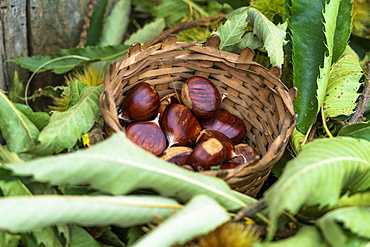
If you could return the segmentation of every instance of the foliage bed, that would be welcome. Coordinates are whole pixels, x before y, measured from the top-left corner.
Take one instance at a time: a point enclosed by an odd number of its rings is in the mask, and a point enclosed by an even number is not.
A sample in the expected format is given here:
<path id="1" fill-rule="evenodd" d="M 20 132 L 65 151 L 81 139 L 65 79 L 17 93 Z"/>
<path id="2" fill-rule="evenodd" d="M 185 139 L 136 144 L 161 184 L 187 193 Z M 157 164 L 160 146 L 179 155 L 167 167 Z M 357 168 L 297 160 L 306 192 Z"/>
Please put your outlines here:
<path id="1" fill-rule="evenodd" d="M 164 0 L 160 2 L 119 0 L 106 17 L 107 0 L 100 0 L 95 6 L 83 45 L 46 56 L 18 58 L 11 60 L 36 74 L 48 70 L 58 74 L 70 73 L 64 85 L 45 88 L 28 96 L 27 90 L 34 74 L 26 84 L 15 79 L 13 88 L 8 92 L 0 90 L 0 135 L 2 143 L 0 147 L 0 246 L 145 246 L 180 246 L 228 222 L 237 221 L 244 227 L 227 235 L 231 242 L 222 246 L 364 246 L 370 243 L 370 143 L 368 65 L 369 55 L 368 14 L 363 12 L 369 8 L 365 1 L 335 0 L 314 2 L 305 0 L 262 0 L 246 1 L 222 0 L 200 1 Z M 257 200 L 231 190 L 225 182 L 218 178 L 208 177 L 174 166 L 138 148 L 127 139 L 123 132 L 106 139 L 98 99 L 103 89 L 102 81 L 111 61 L 118 61 L 125 55 L 130 44 L 137 41 L 149 45 L 152 39 L 165 34 L 167 29 L 175 32 L 181 41 L 202 41 L 213 32 L 221 37 L 221 49 L 236 53 L 249 46 L 256 50 L 256 61 L 267 67 L 280 66 L 283 70 L 282 81 L 289 87 L 296 87 L 298 91 L 295 107 L 297 125 L 283 157 L 275 166 L 271 178 Z M 41 93 L 54 99 L 49 112 L 36 111 L 27 105 L 32 100 L 37 100 Z M 183 22 L 191 23 L 192 29 L 181 30 Z"/>

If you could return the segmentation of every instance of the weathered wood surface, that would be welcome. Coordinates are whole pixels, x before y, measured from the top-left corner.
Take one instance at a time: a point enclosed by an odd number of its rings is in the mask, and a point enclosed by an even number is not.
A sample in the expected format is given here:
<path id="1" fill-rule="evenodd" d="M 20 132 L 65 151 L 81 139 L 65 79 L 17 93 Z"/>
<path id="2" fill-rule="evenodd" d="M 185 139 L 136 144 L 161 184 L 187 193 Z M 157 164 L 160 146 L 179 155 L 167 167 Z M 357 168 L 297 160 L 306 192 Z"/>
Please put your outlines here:
<path id="1" fill-rule="evenodd" d="M 15 66 L 15 64 L 10 62 L 5 62 L 9 59 L 28 55 L 27 34 L 27 22 L 26 5 L 26 1 L 18 0 L 12 1 L 0 1 L 0 52 L 1 56 L 0 73 L 0 88 L 6 90 L 7 90 L 13 80 L 14 69 L 16 68 L 19 69 L 19 66 Z M 26 71 L 22 69 L 21 73 L 25 78 Z"/>
<path id="2" fill-rule="evenodd" d="M 76 46 L 78 43 L 84 20 L 87 14 L 87 11 L 90 0 L 62 0 L 58 1 L 52 0 L 10 0 L 6 1 L 0 1 L 0 52 L 1 56 L 0 73 L 0 89 L 7 90 L 11 87 L 13 80 L 14 69 L 20 67 L 11 62 L 5 60 L 23 56 L 38 55 L 49 55 L 62 49 Z M 23 81 L 27 80 L 28 76 L 28 71 L 24 70 L 20 70 L 20 76 Z"/>

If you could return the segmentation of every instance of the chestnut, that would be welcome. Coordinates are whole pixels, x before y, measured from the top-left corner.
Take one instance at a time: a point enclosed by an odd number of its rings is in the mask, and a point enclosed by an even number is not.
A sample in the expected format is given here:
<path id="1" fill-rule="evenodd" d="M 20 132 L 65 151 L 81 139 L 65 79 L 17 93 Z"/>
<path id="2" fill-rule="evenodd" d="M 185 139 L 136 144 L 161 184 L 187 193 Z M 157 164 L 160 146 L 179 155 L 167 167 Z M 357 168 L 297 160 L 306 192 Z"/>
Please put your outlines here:
<path id="1" fill-rule="evenodd" d="M 238 156 L 235 152 L 235 147 L 233 143 L 230 138 L 229 138 L 225 135 L 219 131 L 215 130 L 203 129 L 205 130 L 202 130 L 197 139 L 196 142 L 201 142 L 211 138 L 215 138 L 219 140 L 222 144 L 224 147 L 226 152 L 226 156 L 225 160 L 229 160 L 237 156 Z"/>
<path id="2" fill-rule="evenodd" d="M 220 93 L 214 84 L 208 79 L 204 77 L 194 76 L 186 80 L 182 87 L 181 96 L 182 103 L 190 109 L 197 118 L 203 118 L 212 116 L 216 110 L 220 107 L 222 97 Z"/>
<path id="3" fill-rule="evenodd" d="M 179 166 L 183 166 L 186 165 L 186 160 L 193 150 L 191 148 L 182 146 L 177 146 L 175 147 L 171 147 L 167 149 L 161 157 L 161 159 L 165 160 L 168 162 L 175 164 Z"/>
<path id="4" fill-rule="evenodd" d="M 244 163 L 250 163 L 254 161 L 259 160 L 260 158 L 259 154 L 256 149 L 249 145 L 244 143 L 240 143 L 242 144 L 235 145 L 235 153 L 239 156 L 237 156 L 232 159 L 228 161 L 232 162 L 236 162 L 241 164 Z"/>
<path id="5" fill-rule="evenodd" d="M 160 125 L 166 136 L 169 143 L 169 147 L 174 146 L 172 145 L 191 147 L 195 146 L 195 142 L 201 130 L 201 126 L 196 118 L 192 113 L 186 106 L 179 104 L 169 104 L 165 109 L 160 119 Z"/>
<path id="6" fill-rule="evenodd" d="M 140 83 L 133 88 L 131 90 L 124 99 L 121 108 L 121 112 L 118 117 L 124 121 L 124 122 L 128 123 L 140 121 L 148 121 L 154 119 L 157 115 L 157 111 L 159 107 L 160 103 L 160 98 L 158 92 L 154 88 L 154 87 L 147 83 Z"/>
<path id="7" fill-rule="evenodd" d="M 158 113 L 160 118 L 161 117 L 163 113 L 165 108 L 170 104 L 179 104 L 180 102 L 177 93 L 173 93 L 165 96 L 160 99 L 160 105 L 157 111 L 157 115 Z"/>
<path id="8" fill-rule="evenodd" d="M 152 121 L 135 122 L 129 125 L 125 130 L 127 137 L 133 142 L 145 150 L 159 157 L 167 147 L 167 140 L 164 133 L 158 124 L 156 120 Z"/>
<path id="9" fill-rule="evenodd" d="M 224 147 L 218 139 L 214 138 L 210 138 L 202 142 L 198 142 L 192 153 L 189 156 L 186 163 L 192 166 L 196 170 L 209 170 L 213 166 L 220 166 L 225 160 L 226 156 L 226 152 Z"/>
<path id="10" fill-rule="evenodd" d="M 238 117 L 227 110 L 222 108 L 220 108 L 215 111 L 214 115 L 208 118 L 199 119 L 200 125 L 201 123 L 202 128 L 206 129 L 217 130 L 221 132 L 231 139 L 234 144 L 240 143 L 244 140 L 246 133 L 246 127 L 243 121 Z"/>

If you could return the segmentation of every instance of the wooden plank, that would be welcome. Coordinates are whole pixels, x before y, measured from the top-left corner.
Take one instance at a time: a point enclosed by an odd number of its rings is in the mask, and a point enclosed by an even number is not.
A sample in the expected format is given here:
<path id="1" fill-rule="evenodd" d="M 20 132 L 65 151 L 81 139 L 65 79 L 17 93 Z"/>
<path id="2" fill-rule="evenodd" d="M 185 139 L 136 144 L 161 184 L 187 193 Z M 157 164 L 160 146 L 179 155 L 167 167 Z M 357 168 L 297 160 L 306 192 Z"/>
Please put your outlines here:
<path id="1" fill-rule="evenodd" d="M 26 0 L 29 2 L 28 9 L 28 45 L 30 55 L 50 55 L 63 49 L 74 47 L 78 44 L 84 20 L 87 15 L 88 7 L 90 0 L 70 0 L 66 1 L 44 0 Z M 36 75 L 29 86 L 28 96 L 34 92 L 47 86 L 53 86 L 62 85 L 65 81 L 63 75 L 56 75 L 49 71 Z M 33 102 L 30 102 L 32 108 L 36 110 L 47 110 L 47 105 L 51 104 L 50 99 L 43 97 Z"/>
<path id="2" fill-rule="evenodd" d="M 88 4 L 90 3 L 90 0 L 73 0 L 65 1 L 45 0 L 30 0 L 29 11 L 29 48 L 32 55 L 49 55 L 62 49 L 76 46 L 78 43 L 83 24 L 87 13 Z"/>
<path id="3" fill-rule="evenodd" d="M 26 5 L 26 1 L 22 0 L 12 0 L 8 1 L 0 1 L 0 49 L 1 55 L 0 84 L 0 88 L 7 91 L 12 86 L 14 70 L 18 69 L 20 73 L 20 79 L 24 80 L 27 76 L 27 71 L 23 69 L 11 62 L 7 62 L 6 60 L 14 58 L 28 55 L 27 36 L 27 24 Z"/>

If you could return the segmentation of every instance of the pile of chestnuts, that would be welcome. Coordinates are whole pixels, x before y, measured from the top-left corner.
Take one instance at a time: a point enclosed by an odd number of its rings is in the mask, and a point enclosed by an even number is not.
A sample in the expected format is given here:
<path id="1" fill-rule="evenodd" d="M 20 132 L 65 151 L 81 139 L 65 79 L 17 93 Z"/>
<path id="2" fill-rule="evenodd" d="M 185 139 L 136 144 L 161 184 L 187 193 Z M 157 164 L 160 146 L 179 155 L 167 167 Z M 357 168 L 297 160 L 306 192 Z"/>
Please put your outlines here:
<path id="1" fill-rule="evenodd" d="M 220 107 L 223 96 L 209 79 L 198 76 L 192 76 L 182 86 L 181 95 L 174 93 L 160 98 L 159 94 L 150 84 L 143 82 L 133 87 L 125 97 L 118 113 L 119 118 L 129 139 L 145 150 L 167 161 L 191 170 L 228 169 L 234 168 L 240 164 L 258 159 L 258 154 L 253 147 L 242 143 L 246 134 L 246 127 L 242 120 L 227 110 Z"/>

